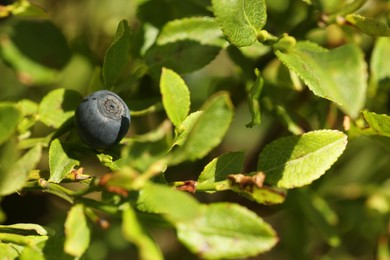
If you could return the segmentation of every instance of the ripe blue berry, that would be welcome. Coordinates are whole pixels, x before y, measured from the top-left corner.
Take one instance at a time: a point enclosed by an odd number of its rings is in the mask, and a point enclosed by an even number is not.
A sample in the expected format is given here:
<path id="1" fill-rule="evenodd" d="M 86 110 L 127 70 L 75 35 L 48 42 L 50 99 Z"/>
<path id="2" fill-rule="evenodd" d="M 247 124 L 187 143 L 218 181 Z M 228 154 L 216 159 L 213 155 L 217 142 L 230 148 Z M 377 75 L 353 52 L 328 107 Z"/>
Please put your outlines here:
<path id="1" fill-rule="evenodd" d="M 126 135 L 130 124 L 130 116 L 128 107 L 118 95 L 110 91 L 104 90 L 94 92 L 83 99 L 79 105 L 75 113 L 75 125 L 80 138 L 83 142 L 92 148 L 99 149 L 104 149 L 116 144 Z"/>

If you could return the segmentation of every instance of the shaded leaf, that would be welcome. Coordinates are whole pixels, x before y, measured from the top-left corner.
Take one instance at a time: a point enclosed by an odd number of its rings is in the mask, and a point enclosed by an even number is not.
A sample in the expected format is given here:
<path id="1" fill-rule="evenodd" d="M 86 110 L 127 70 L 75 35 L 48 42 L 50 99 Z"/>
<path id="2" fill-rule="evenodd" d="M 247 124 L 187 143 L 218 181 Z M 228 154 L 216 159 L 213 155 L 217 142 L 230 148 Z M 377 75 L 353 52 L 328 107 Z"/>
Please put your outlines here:
<path id="1" fill-rule="evenodd" d="M 350 14 L 345 17 L 345 18 L 348 23 L 354 26 L 362 32 L 373 36 L 389 36 L 390 34 L 390 30 L 387 24 L 383 23 L 382 21 L 371 18 L 366 17 L 356 14 Z"/>
<path id="2" fill-rule="evenodd" d="M 162 95 L 162 99 L 165 110 L 169 118 L 174 125 L 177 126 L 185 119 L 190 109 L 190 94 L 187 86 L 182 78 L 172 70 L 163 67 L 160 82 L 160 90 Z"/>
<path id="3" fill-rule="evenodd" d="M 165 156 L 170 147 L 170 143 L 166 138 L 162 138 L 162 139 L 151 142 L 152 141 L 133 141 L 123 149 L 122 153 L 122 157 L 114 162 L 114 165 L 110 165 L 110 167 L 115 166 L 120 168 L 122 166 L 128 166 L 143 172 L 151 165 L 158 160 Z"/>
<path id="4" fill-rule="evenodd" d="M 50 177 L 48 181 L 56 183 L 60 183 L 65 177 L 69 173 L 73 170 L 75 166 L 81 163 L 77 160 L 70 158 L 65 151 L 59 139 L 55 139 L 50 143 L 49 154 L 49 159 Z"/>
<path id="5" fill-rule="evenodd" d="M 65 238 L 64 251 L 70 255 L 78 257 L 82 256 L 87 249 L 89 245 L 90 241 L 90 234 L 91 232 L 89 227 L 87 221 L 84 211 L 84 205 L 80 204 L 77 204 L 72 207 L 68 213 L 65 223 Z"/>
<path id="6" fill-rule="evenodd" d="M 257 35 L 266 23 L 267 16 L 266 11 L 266 4 L 264 0 L 213 0 L 212 3 L 214 14 L 224 33 L 230 42 L 240 47 L 251 45 L 257 40 Z"/>
<path id="7" fill-rule="evenodd" d="M 0 145 L 7 141 L 13 134 L 22 117 L 22 113 L 21 112 L 16 105 L 10 102 L 4 102 L 0 103 Z"/>
<path id="8" fill-rule="evenodd" d="M 7 171 L 3 171 L 0 176 L 0 196 L 7 195 L 13 193 L 22 188 L 25 182 L 27 181 L 29 172 L 34 168 L 39 161 L 41 157 L 41 146 L 36 146 L 31 149 L 26 153 L 17 161 L 15 163 L 11 161 L 7 163 L 12 163 L 12 166 L 6 166 Z M 2 169 L 5 166 L 1 165 Z"/>
<path id="9" fill-rule="evenodd" d="M 137 218 L 135 211 L 132 209 L 130 205 L 126 205 L 126 206 L 123 210 L 123 216 L 122 231 L 126 240 L 134 244 L 138 247 L 140 258 L 142 260 L 153 260 L 164 259 L 162 254 L 160 250 L 155 243 L 151 238 L 145 231 Z"/>
<path id="10" fill-rule="evenodd" d="M 65 66 L 70 58 L 70 51 L 67 45 L 67 41 L 61 31 L 48 20 L 39 20 L 19 19 L 12 27 L 11 33 L 0 41 L 0 52 L 3 58 L 17 71 L 19 79 L 22 83 L 29 85 L 34 84 L 48 84 L 56 82 L 59 70 Z M 50 44 L 50 48 L 46 47 Z"/>
<path id="11" fill-rule="evenodd" d="M 222 155 L 214 159 L 209 163 L 206 166 L 199 176 L 198 178 L 198 182 L 203 183 L 213 183 L 219 181 L 226 180 L 230 174 L 235 174 L 240 173 L 242 170 L 245 156 L 245 152 L 231 152 Z"/>
<path id="12" fill-rule="evenodd" d="M 265 222 L 253 212 L 237 204 L 225 203 L 216 203 L 208 205 L 202 205 L 201 215 L 191 221 L 177 224 L 178 239 L 193 252 L 197 254 L 203 259 L 226 259 L 243 258 L 259 254 L 269 250 L 277 243 L 277 239 L 275 231 Z"/>
<path id="13" fill-rule="evenodd" d="M 48 93 L 42 100 L 39 106 L 39 119 L 46 125 L 51 127 L 58 128 L 69 119 L 73 116 L 76 108 L 81 100 L 81 96 L 78 92 L 71 90 L 63 89 L 59 88 L 61 89 L 56 89 Z"/>
<path id="14" fill-rule="evenodd" d="M 122 74 L 129 59 L 129 54 L 131 34 L 130 29 L 126 20 L 122 20 L 118 25 L 115 38 L 113 42 L 106 52 L 104 59 L 102 72 L 103 76 L 104 83 L 106 87 L 111 87 L 115 85 L 118 81 Z"/>
<path id="15" fill-rule="evenodd" d="M 23 17 L 33 17 L 46 18 L 47 16 L 44 9 L 38 6 L 33 4 L 26 0 L 24 1 L 17 1 L 12 4 L 13 5 L 8 5 L 9 9 L 9 10 L 13 15 Z"/>
<path id="16" fill-rule="evenodd" d="M 162 67 L 166 67 L 171 69 L 180 74 L 185 73 L 192 72 L 201 68 L 210 63 L 218 54 L 221 48 L 210 45 L 203 45 L 198 42 L 190 40 L 184 40 L 160 45 L 154 45 L 146 52 L 145 57 L 146 62 L 149 67 L 149 69 L 153 76 L 158 77 L 160 74 Z"/>
<path id="17" fill-rule="evenodd" d="M 266 176 L 266 183 L 282 188 L 286 189 L 304 186 L 309 184 L 323 175 L 327 171 L 343 152 L 347 143 L 347 136 L 341 132 L 336 130 L 319 130 L 306 133 L 299 136 L 292 136 L 278 139 L 267 145 L 260 154 L 258 164 L 258 170 L 264 172 Z"/>
<path id="18" fill-rule="evenodd" d="M 390 59 L 385 59 L 382 57 L 390 57 L 390 37 L 382 37 L 377 39 L 376 43 L 371 56 L 370 67 L 371 74 L 370 75 L 370 81 L 375 87 L 380 89 L 382 88 L 386 89 L 390 89 L 390 70 L 388 69 L 390 66 Z"/>
<path id="19" fill-rule="evenodd" d="M 329 245 L 335 247 L 339 246 L 341 242 L 337 226 L 337 219 L 334 220 L 335 214 L 330 208 L 326 201 L 317 195 L 312 193 L 308 190 L 298 190 L 294 198 L 298 203 L 302 210 L 306 219 L 311 222 L 320 232 Z M 332 217 L 330 219 L 329 217 L 331 213 Z"/>
<path id="20" fill-rule="evenodd" d="M 249 127 L 253 127 L 255 125 L 260 125 L 261 119 L 261 112 L 259 99 L 263 88 L 264 82 L 264 81 L 258 70 L 257 71 L 257 76 L 256 80 L 251 88 L 249 89 L 248 94 L 248 102 L 249 108 L 251 115 L 251 122 L 250 122 L 245 126 Z"/>
<path id="21" fill-rule="evenodd" d="M 366 67 L 362 52 L 357 46 L 349 44 L 329 51 L 309 42 L 299 42 L 293 47 L 284 53 L 278 50 L 275 52 L 277 56 L 286 66 L 300 77 L 314 94 L 320 97 L 328 99 L 338 104 L 341 109 L 352 117 L 356 118 L 364 105 L 367 85 L 366 78 L 367 78 Z"/>

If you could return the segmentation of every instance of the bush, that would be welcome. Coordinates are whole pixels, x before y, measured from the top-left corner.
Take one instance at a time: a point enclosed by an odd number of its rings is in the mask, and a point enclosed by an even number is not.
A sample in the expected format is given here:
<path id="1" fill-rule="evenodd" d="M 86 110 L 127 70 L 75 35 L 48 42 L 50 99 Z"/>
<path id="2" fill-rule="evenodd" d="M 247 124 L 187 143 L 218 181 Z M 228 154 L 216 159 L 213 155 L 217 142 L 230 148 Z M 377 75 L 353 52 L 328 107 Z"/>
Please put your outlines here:
<path id="1" fill-rule="evenodd" d="M 273 1 L 257 0 L 125 1 L 38 1 L 19 0 L 0 6 L 0 87 L 0 194 L 1 198 L 0 255 L 2 259 L 129 259 L 222 259 L 255 257 L 261 254 L 261 259 L 309 259 L 318 258 L 341 259 L 389 259 L 389 218 L 390 206 L 389 151 L 390 121 L 389 113 L 390 47 L 388 22 L 390 6 L 389 1 L 333 1 L 317 0 Z M 117 93 L 129 107 L 131 119 L 130 131 L 118 144 L 102 149 L 91 148 L 81 141 L 75 128 L 74 113 L 83 96 L 102 88 Z"/>

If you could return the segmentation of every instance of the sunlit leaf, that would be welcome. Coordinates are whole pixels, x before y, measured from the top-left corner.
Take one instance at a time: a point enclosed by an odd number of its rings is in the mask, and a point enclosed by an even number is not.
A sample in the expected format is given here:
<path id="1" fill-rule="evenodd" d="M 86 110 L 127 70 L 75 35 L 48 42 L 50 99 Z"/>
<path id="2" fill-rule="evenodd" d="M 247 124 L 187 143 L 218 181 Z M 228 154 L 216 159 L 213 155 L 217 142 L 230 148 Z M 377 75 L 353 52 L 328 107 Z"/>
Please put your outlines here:
<path id="1" fill-rule="evenodd" d="M 68 156 L 61 143 L 59 139 L 54 139 L 51 143 L 49 151 L 49 159 L 50 177 L 48 181 L 57 183 L 61 182 L 65 176 L 73 170 L 75 166 L 80 164 L 78 160 L 73 159 Z"/>
<path id="2" fill-rule="evenodd" d="M 266 176 L 265 182 L 286 189 L 304 186 L 309 184 L 323 175 L 333 164 L 343 152 L 346 147 L 347 141 L 347 136 L 341 132 L 336 130 L 319 130 L 306 133 L 302 135 L 286 137 L 278 139 L 267 145 L 260 154 L 258 164 L 258 170 L 264 172 Z"/>
<path id="3" fill-rule="evenodd" d="M 84 211 L 84 205 L 80 204 L 77 204 L 72 207 L 68 213 L 65 223 L 65 238 L 64 251 L 70 255 L 78 257 L 82 256 L 87 249 L 89 245 L 90 241 L 90 234 L 91 232 L 89 227 L 87 221 Z"/>
<path id="4" fill-rule="evenodd" d="M 213 10 L 217 20 L 226 36 L 231 43 L 241 47 L 251 45 L 257 40 L 257 35 L 266 23 L 267 16 L 266 11 L 266 4 L 264 0 L 213 0 L 212 3 Z"/>
<path id="5" fill-rule="evenodd" d="M 183 158 L 187 157 L 192 160 L 204 157 L 208 153 L 221 142 L 231 123 L 233 118 L 233 106 L 227 93 L 222 92 L 215 95 L 207 101 L 205 105 L 201 109 L 202 113 L 196 121 L 183 144 L 182 149 L 184 150 L 177 150 L 179 154 L 178 155 L 179 160 L 180 160 L 179 156 Z"/>
<path id="6" fill-rule="evenodd" d="M 223 38 L 223 34 L 217 22 L 213 18 L 209 17 L 192 17 L 190 18 L 185 18 L 168 22 L 163 28 L 157 39 L 157 45 L 163 45 L 167 43 L 172 42 L 183 40 L 193 40 L 205 45 L 213 45 L 217 46 L 222 47 L 227 44 Z"/>
<path id="7" fill-rule="evenodd" d="M 163 67 L 160 82 L 160 90 L 162 94 L 162 99 L 165 110 L 169 118 L 174 125 L 177 126 L 185 119 L 190 109 L 190 94 L 187 86 L 182 78 L 172 70 Z"/>
<path id="8" fill-rule="evenodd" d="M 42 250 L 32 247 L 24 247 L 24 248 L 21 253 L 18 259 L 23 260 L 44 260 L 46 259 Z"/>
<path id="9" fill-rule="evenodd" d="M 202 111 L 197 111 L 188 115 L 180 125 L 176 128 L 177 136 L 175 140 L 174 145 L 178 145 L 179 146 L 183 145 L 183 144 L 187 138 L 189 133 L 191 132 L 192 128 L 195 124 L 199 117 L 202 113 Z"/>
<path id="10" fill-rule="evenodd" d="M 12 244 L 6 243 L 0 243 L 0 259 L 17 259 L 17 258 L 19 254 L 17 250 Z"/>
<path id="11" fill-rule="evenodd" d="M 4 225 L 0 225 L 0 232 L 17 233 L 21 233 L 25 232 L 26 233 L 35 234 L 43 236 L 53 234 L 53 232 L 50 228 L 44 227 L 40 225 L 31 223 L 16 223 L 18 224 Z"/>
<path id="12" fill-rule="evenodd" d="M 373 134 L 379 135 L 386 136 L 390 137 L 390 115 L 372 113 L 374 112 L 363 111 L 363 115 L 370 128 L 370 133 Z"/>
<path id="13" fill-rule="evenodd" d="M 177 191 L 173 189 L 163 185 L 159 184 L 148 183 L 141 191 L 137 203 L 137 208 L 142 211 L 151 213 L 160 214 L 164 215 L 167 219 L 175 223 L 195 218 L 199 213 L 199 203 L 192 197 L 188 194 L 181 191 Z"/>
<path id="14" fill-rule="evenodd" d="M 81 100 L 81 96 L 78 92 L 70 90 L 64 89 L 59 88 L 52 91 L 47 94 L 42 100 L 39 106 L 39 119 L 48 126 L 58 128 L 70 118 L 74 115 L 74 112 L 78 105 Z"/>

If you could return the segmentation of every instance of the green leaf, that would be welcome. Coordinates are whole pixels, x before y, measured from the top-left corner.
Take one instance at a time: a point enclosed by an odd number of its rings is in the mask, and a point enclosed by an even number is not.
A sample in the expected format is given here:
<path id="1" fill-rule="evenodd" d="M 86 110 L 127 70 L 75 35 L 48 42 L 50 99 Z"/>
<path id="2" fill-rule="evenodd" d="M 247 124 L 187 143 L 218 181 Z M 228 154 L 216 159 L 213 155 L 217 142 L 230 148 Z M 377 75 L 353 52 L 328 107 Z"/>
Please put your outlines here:
<path id="1" fill-rule="evenodd" d="M 226 180 L 230 174 L 236 174 L 241 172 L 242 170 L 245 156 L 245 152 L 231 152 L 222 155 L 214 159 L 209 163 L 206 166 L 199 176 L 198 178 L 198 182 L 203 183 L 212 183 L 224 180 Z"/>
<path id="2" fill-rule="evenodd" d="M 58 128 L 69 119 L 73 116 L 76 108 L 81 100 L 81 96 L 78 92 L 71 90 L 65 89 L 56 89 L 48 93 L 42 100 L 40 104 L 38 114 L 41 121 L 48 126 Z"/>
<path id="3" fill-rule="evenodd" d="M 27 235 L 22 235 L 11 233 L 1 233 L 0 231 L 0 241 L 14 244 L 24 246 L 35 246 L 42 245 L 46 241 L 48 240 L 48 236 Z"/>
<path id="4" fill-rule="evenodd" d="M 57 81 L 59 70 L 66 65 L 70 58 L 70 51 L 64 36 L 58 28 L 48 20 L 18 19 L 12 26 L 9 35 L 3 35 L 3 39 L 0 43 L 0 55 L 16 70 L 19 80 L 26 85 L 39 84 L 51 84 Z M 50 44 L 50 48 L 47 48 L 48 44 Z"/>
<path id="5" fill-rule="evenodd" d="M 341 109 L 352 117 L 356 118 L 364 105 L 367 85 L 366 78 L 367 78 L 366 65 L 362 52 L 357 46 L 349 44 L 329 51 L 309 42 L 298 42 L 295 47 L 290 48 L 287 52 L 284 53 L 278 50 L 275 52 L 277 56 L 286 66 L 300 77 L 314 94 L 320 97 L 328 99 L 338 104 Z"/>
<path id="6" fill-rule="evenodd" d="M 33 115 L 37 113 L 38 109 L 38 104 L 33 101 L 32 101 L 28 99 L 23 99 L 19 101 L 18 104 L 19 107 L 22 112 L 22 114 L 26 116 L 29 115 Z"/>
<path id="7" fill-rule="evenodd" d="M 31 149 L 21 157 L 18 161 L 14 162 L 10 161 L 11 166 L 7 165 L 0 165 L 1 169 L 8 168 L 8 170 L 4 172 L 4 170 L 0 176 L 0 196 L 7 195 L 13 193 L 22 188 L 25 182 L 27 181 L 29 172 L 34 168 L 39 161 L 41 157 L 41 146 L 36 146 Z"/>
<path id="8" fill-rule="evenodd" d="M 23 99 L 18 102 L 18 106 L 24 116 L 24 117 L 17 127 L 18 132 L 22 134 L 26 133 L 27 131 L 35 125 L 36 121 L 36 114 L 38 110 L 38 104 L 32 101 L 27 99 Z"/>
<path id="9" fill-rule="evenodd" d="M 371 73 L 370 76 L 370 83 L 374 85 L 375 88 L 382 89 L 390 89 L 390 70 L 388 69 L 390 66 L 390 59 L 385 59 L 382 57 L 390 57 L 390 38 L 387 37 L 377 38 L 371 57 L 370 68 Z"/>
<path id="10" fill-rule="evenodd" d="M 12 4 L 11 13 L 16 16 L 27 17 L 47 18 L 47 16 L 44 9 L 38 6 L 31 3 L 27 0 L 20 0 Z"/>
<path id="11" fill-rule="evenodd" d="M 248 92 L 248 102 L 249 108 L 251 115 L 251 122 L 250 122 L 245 126 L 249 127 L 253 127 L 255 125 L 260 125 L 261 121 L 261 115 L 260 104 L 259 99 L 263 88 L 264 82 L 264 81 L 258 70 L 256 70 L 257 77 L 256 80 L 253 85 Z"/>
<path id="12" fill-rule="evenodd" d="M 350 14 L 345 17 L 345 18 L 348 23 L 349 24 L 354 26 L 362 32 L 372 36 L 380 37 L 381 36 L 390 36 L 390 30 L 387 24 L 383 23 L 382 21 L 371 18 L 366 17 L 356 14 Z"/>
<path id="13" fill-rule="evenodd" d="M 188 135 L 191 131 L 193 127 L 202 113 L 202 111 L 197 111 L 188 115 L 180 125 L 176 128 L 177 136 L 174 142 L 173 146 L 177 145 L 179 146 L 183 145 L 188 136 Z"/>
<path id="14" fill-rule="evenodd" d="M 84 211 L 84 205 L 80 204 L 77 204 L 72 207 L 68 213 L 65 223 L 65 238 L 64 251 L 69 254 L 76 257 L 81 257 L 87 249 L 89 245 L 91 232 L 89 227 L 87 221 Z"/>
<path id="15" fill-rule="evenodd" d="M 114 167 L 116 166 L 120 168 L 123 166 L 128 166 L 133 168 L 141 172 L 145 171 L 155 162 L 165 156 L 170 147 L 170 143 L 166 138 L 162 138 L 162 139 L 151 142 L 152 141 L 133 141 L 123 149 L 121 158 L 114 162 Z"/>
<path id="16" fill-rule="evenodd" d="M 126 204 L 123 210 L 123 216 L 122 231 L 125 238 L 130 242 L 134 244 L 138 247 L 140 258 L 142 260 L 156 260 L 163 259 L 163 256 L 160 250 L 155 243 L 143 228 L 138 219 L 134 210 L 130 205 Z"/>
<path id="17" fill-rule="evenodd" d="M 337 226 L 337 215 L 332 210 L 325 200 L 320 197 L 309 190 L 297 190 L 294 199 L 298 204 L 303 212 L 306 220 L 312 222 L 315 227 L 319 230 L 321 234 L 330 246 L 335 247 L 339 246 L 341 242 Z"/>
<path id="18" fill-rule="evenodd" d="M 17 259 L 17 258 L 19 255 L 18 251 L 17 251 L 13 245 L 14 244 L 4 243 L 0 243 L 0 259 L 11 259 L 9 260 Z"/>
<path id="19" fill-rule="evenodd" d="M 229 175 L 229 189 L 248 199 L 255 201 L 258 203 L 267 205 L 278 204 L 284 202 L 287 193 L 283 190 L 262 185 L 266 176 L 261 172 L 256 172 L 245 175 L 239 174 Z"/>
<path id="20" fill-rule="evenodd" d="M 50 229 L 37 224 L 27 223 L 16 223 L 18 224 L 6 225 L 0 225 L 0 232 L 15 233 L 20 233 L 25 232 L 26 234 L 37 235 L 45 236 L 48 235 L 53 234 L 53 231 Z"/>
<path id="21" fill-rule="evenodd" d="M 98 159 L 102 165 L 103 165 L 109 168 L 113 171 L 119 171 L 120 169 L 120 165 L 118 163 L 121 159 L 116 160 L 118 161 L 114 161 L 112 156 L 111 155 L 100 153 L 102 154 L 97 154 Z"/>
<path id="22" fill-rule="evenodd" d="M 201 109 L 202 113 L 195 123 L 183 144 L 182 149 L 178 149 L 177 160 L 181 160 L 183 158 L 188 158 L 192 160 L 198 159 L 203 157 L 207 154 L 221 142 L 231 123 L 233 118 L 233 106 L 227 93 L 221 92 L 216 94 L 207 101 Z"/>
<path id="23" fill-rule="evenodd" d="M 33 247 L 24 247 L 24 248 L 21 253 L 19 257 L 19 260 L 45 260 L 46 258 L 41 250 Z"/>
<path id="24" fill-rule="evenodd" d="M 291 189 L 289 188 L 301 187 L 309 184 L 323 175 L 327 171 L 343 152 L 346 147 L 347 141 L 347 136 L 341 132 L 336 130 L 319 130 L 306 133 L 299 136 L 292 136 L 278 139 L 267 145 L 260 154 L 258 164 L 258 170 L 264 172 L 266 176 L 266 183 L 282 188 Z"/>
<path id="25" fill-rule="evenodd" d="M 182 78 L 172 70 L 163 67 L 160 82 L 160 90 L 162 95 L 162 99 L 165 110 L 169 118 L 174 125 L 177 126 L 185 119 L 190 109 L 190 94 L 187 86 Z"/>
<path id="26" fill-rule="evenodd" d="M 363 112 L 363 116 L 370 128 L 373 132 L 369 132 L 373 134 L 380 135 L 390 137 L 390 116 L 383 114 L 377 114 L 372 112 L 364 111 Z M 364 130 L 367 131 L 367 129 Z"/>
<path id="27" fill-rule="evenodd" d="M 14 133 L 16 128 L 22 117 L 22 113 L 21 112 L 15 104 L 8 102 L 3 102 L 1 103 L 0 104 L 0 145 L 7 141 Z"/>
<path id="28" fill-rule="evenodd" d="M 54 139 L 51 143 L 49 150 L 49 161 L 50 177 L 48 181 L 56 183 L 60 183 L 65 177 L 69 173 L 73 170 L 75 166 L 81 163 L 77 160 L 70 158 L 65 151 L 59 139 Z"/>
<path id="29" fill-rule="evenodd" d="M 257 39 L 258 34 L 265 24 L 267 19 L 266 8 L 266 4 L 264 0 L 212 0 L 212 7 L 217 20 L 226 36 L 231 43 L 240 47 L 252 45 Z"/>
<path id="30" fill-rule="evenodd" d="M 202 213 L 198 218 L 177 225 L 177 231 L 179 240 L 202 259 L 225 259 L 244 258 L 252 256 L 268 251 L 277 243 L 277 239 L 275 231 L 265 222 L 253 212 L 237 204 L 225 203 L 215 203 L 208 205 L 202 205 Z"/>
<path id="31" fill-rule="evenodd" d="M 201 68 L 202 68 L 208 64 L 217 56 L 221 49 L 220 47 L 209 45 L 203 45 L 198 42 L 190 40 L 184 40 L 160 45 L 154 45 L 145 53 L 145 60 L 152 75 L 158 78 L 160 75 L 162 67 L 166 67 L 171 69 L 180 74 L 192 72 Z"/>
<path id="32" fill-rule="evenodd" d="M 166 219 L 174 223 L 185 221 L 195 218 L 199 213 L 199 203 L 192 197 L 188 194 L 181 191 L 176 191 L 171 188 L 164 185 L 159 184 L 147 183 L 141 191 L 137 203 L 137 209 L 146 212 L 164 215 Z"/>
<path id="33" fill-rule="evenodd" d="M 237 187 L 232 187 L 232 189 L 231 190 L 248 199 L 256 202 L 260 204 L 269 205 L 271 205 L 280 204 L 284 202 L 286 197 L 286 192 L 281 190 L 277 190 L 277 189 L 265 186 L 261 187 L 253 186 L 242 187 L 236 186 Z"/>
<path id="34" fill-rule="evenodd" d="M 210 45 L 219 47 L 223 48 L 226 44 L 226 42 L 223 38 L 223 34 L 217 22 L 213 18 L 209 17 L 192 17 L 190 18 L 185 18 L 168 22 L 163 28 L 159 35 L 157 39 L 157 44 L 162 45 L 178 41 L 187 40 L 191 40 L 196 41 L 204 45 Z"/>
<path id="35" fill-rule="evenodd" d="M 129 59 L 129 54 L 131 35 L 130 29 L 126 20 L 122 20 L 118 25 L 115 38 L 113 42 L 106 52 L 104 59 L 102 73 L 103 71 L 103 77 L 104 83 L 106 87 L 112 87 L 117 83 L 121 76 L 126 66 Z"/>

